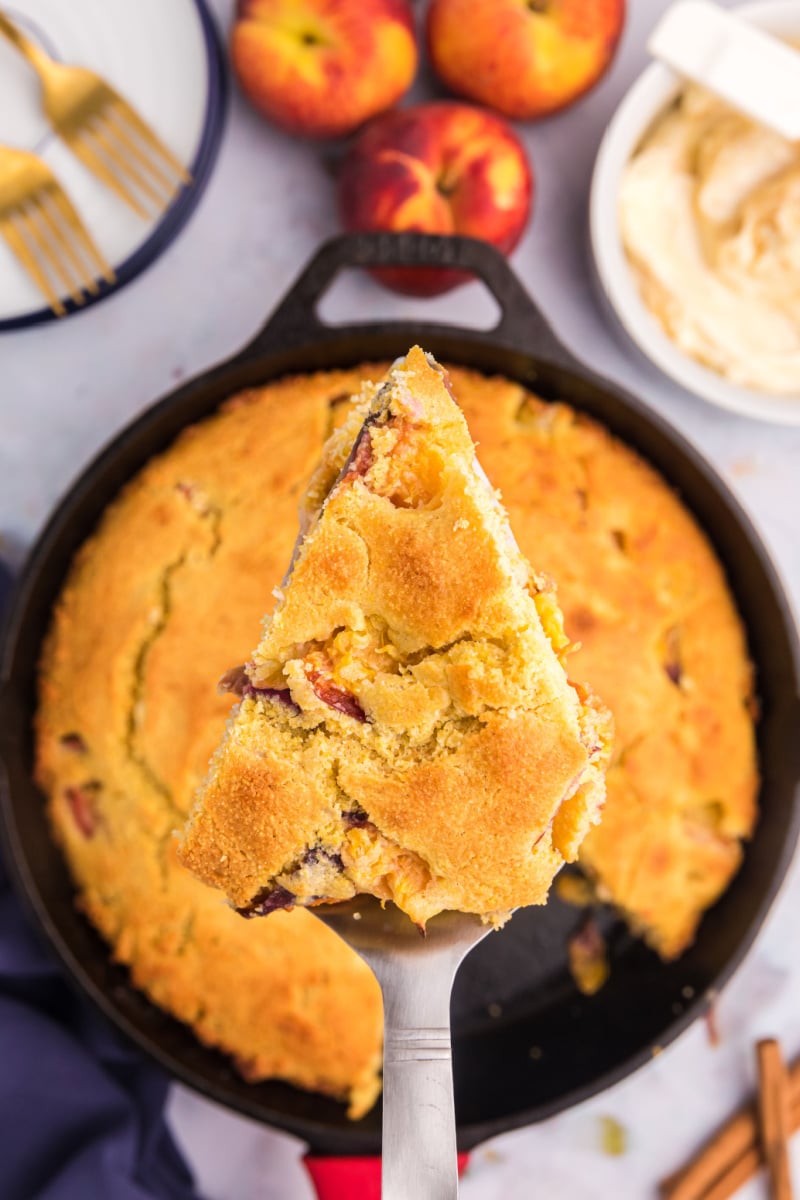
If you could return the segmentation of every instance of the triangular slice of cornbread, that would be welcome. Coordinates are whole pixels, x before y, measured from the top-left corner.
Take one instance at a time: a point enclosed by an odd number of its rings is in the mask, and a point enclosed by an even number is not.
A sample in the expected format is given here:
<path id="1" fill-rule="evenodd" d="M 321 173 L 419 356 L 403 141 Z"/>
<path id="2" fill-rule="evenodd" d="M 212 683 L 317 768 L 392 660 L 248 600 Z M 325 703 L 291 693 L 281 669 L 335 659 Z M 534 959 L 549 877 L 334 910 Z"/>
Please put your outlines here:
<path id="1" fill-rule="evenodd" d="M 223 890 L 244 916 L 369 893 L 394 902 L 420 925 L 443 909 L 473 912 L 498 920 L 514 907 L 545 902 L 552 878 L 565 860 L 572 860 L 602 805 L 611 720 L 604 706 L 568 681 L 559 656 L 567 648 L 559 611 L 545 581 L 535 577 L 516 546 L 504 510 L 478 465 L 469 432 L 441 367 L 415 347 L 378 388 L 364 395 L 340 430 L 330 438 L 302 505 L 301 534 L 290 571 L 257 651 L 238 679 L 242 695 L 197 801 L 182 843 L 181 860 L 206 882 Z"/>

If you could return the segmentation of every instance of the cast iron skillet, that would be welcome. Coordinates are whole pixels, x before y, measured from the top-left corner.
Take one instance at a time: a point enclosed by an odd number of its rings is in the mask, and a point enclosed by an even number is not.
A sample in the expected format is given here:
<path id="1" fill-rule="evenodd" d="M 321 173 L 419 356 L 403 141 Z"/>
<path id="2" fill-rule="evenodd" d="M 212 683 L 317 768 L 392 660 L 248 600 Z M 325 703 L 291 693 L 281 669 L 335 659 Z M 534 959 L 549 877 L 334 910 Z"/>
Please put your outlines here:
<path id="1" fill-rule="evenodd" d="M 128 427 L 89 466 L 60 503 L 30 556 L 7 622 L 0 661 L 0 747 L 6 775 L 2 806 L 5 834 L 19 884 L 70 973 L 114 1022 L 177 1078 L 221 1103 L 302 1137 L 321 1155 L 372 1155 L 380 1149 L 380 1112 L 353 1124 L 338 1104 L 276 1083 L 243 1083 L 224 1056 L 200 1045 L 187 1028 L 162 1013 L 129 985 L 126 972 L 110 962 L 105 945 L 73 905 L 73 890 L 63 861 L 48 835 L 41 797 L 31 782 L 31 719 L 35 704 L 36 663 L 51 609 L 74 553 L 123 483 L 185 426 L 212 411 L 231 392 L 286 374 L 395 358 L 417 340 L 440 359 L 510 376 L 548 398 L 563 398 L 600 420 L 653 463 L 674 486 L 709 533 L 723 562 L 748 630 L 762 710 L 759 737 L 763 779 L 760 822 L 741 869 L 729 890 L 703 921 L 696 943 L 676 964 L 664 965 L 609 914 L 606 922 L 612 957 L 611 981 L 592 999 L 580 996 L 565 970 L 565 941 L 579 917 L 555 898 L 546 909 L 520 912 L 502 934 L 487 938 L 471 956 L 459 975 L 453 1002 L 456 1100 L 461 1147 L 468 1150 L 483 1139 L 561 1111 L 625 1076 L 686 1028 L 742 959 L 762 922 L 787 868 L 798 830 L 800 762 L 797 639 L 782 587 L 752 525 L 710 466 L 671 427 L 623 390 L 591 373 L 561 345 L 504 260 L 487 245 L 473 240 L 409 235 L 349 235 L 321 248 L 256 338 L 236 357 L 178 388 Z M 476 332 L 420 321 L 327 327 L 314 309 L 340 268 L 378 264 L 443 265 L 469 270 L 483 279 L 501 308 L 501 319 L 491 332 Z"/>

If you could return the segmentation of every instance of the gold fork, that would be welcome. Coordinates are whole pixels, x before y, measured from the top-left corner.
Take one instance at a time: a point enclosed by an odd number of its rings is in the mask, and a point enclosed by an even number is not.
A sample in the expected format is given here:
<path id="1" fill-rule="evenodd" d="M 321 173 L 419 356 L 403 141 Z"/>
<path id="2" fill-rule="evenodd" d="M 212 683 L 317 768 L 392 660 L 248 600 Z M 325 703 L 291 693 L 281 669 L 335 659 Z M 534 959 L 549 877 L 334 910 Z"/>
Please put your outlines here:
<path id="1" fill-rule="evenodd" d="M 85 167 L 131 206 L 141 217 L 157 216 L 166 209 L 180 186 L 191 182 L 190 174 L 132 107 L 103 79 L 87 69 L 58 64 L 26 37 L 10 19 L 0 11 L 0 32 L 27 58 L 38 74 L 42 85 L 44 109 L 53 127 Z"/>
<path id="2" fill-rule="evenodd" d="M 97 274 L 112 284 L 115 280 L 114 272 L 98 250 L 61 185 L 45 162 L 33 153 L 0 146 L 0 233 L 46 298 L 56 316 L 65 316 L 66 309 L 59 296 L 66 293 L 79 306 L 85 302 L 84 292 L 98 293 Z"/>

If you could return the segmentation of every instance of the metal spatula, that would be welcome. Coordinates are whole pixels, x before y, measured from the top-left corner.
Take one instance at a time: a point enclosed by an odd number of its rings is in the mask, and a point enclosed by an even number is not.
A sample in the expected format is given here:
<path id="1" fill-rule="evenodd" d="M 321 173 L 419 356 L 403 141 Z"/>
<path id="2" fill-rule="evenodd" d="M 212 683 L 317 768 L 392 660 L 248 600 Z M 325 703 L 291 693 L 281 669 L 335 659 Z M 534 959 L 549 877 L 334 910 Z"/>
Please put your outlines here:
<path id="1" fill-rule="evenodd" d="M 373 970 L 381 987 L 384 1004 L 384 1066 L 383 1083 L 382 1200 L 454 1200 L 458 1195 L 457 1159 L 450 1030 L 450 997 L 455 974 L 463 958 L 492 930 L 475 915 L 447 912 L 430 919 L 424 937 L 406 915 L 390 903 L 385 908 L 372 896 L 359 896 L 350 901 L 310 909 L 357 952 Z"/>

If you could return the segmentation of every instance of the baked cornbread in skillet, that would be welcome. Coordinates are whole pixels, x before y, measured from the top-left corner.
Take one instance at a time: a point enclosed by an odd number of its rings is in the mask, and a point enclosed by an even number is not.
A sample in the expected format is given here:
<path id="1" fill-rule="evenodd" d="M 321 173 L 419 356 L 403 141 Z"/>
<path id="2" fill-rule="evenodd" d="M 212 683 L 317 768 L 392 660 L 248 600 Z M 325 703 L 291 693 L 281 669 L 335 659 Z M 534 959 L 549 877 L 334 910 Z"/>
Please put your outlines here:
<path id="1" fill-rule="evenodd" d="M 176 838 L 224 729 L 233 699 L 216 691 L 218 677 L 250 653 L 268 592 L 281 583 L 297 532 L 297 506 L 331 430 L 345 419 L 364 380 L 381 380 L 385 364 L 288 377 L 239 394 L 184 433 L 131 479 L 76 557 L 58 601 L 43 654 L 35 748 L 38 780 L 47 796 L 50 819 L 74 878 L 81 907 L 150 1000 L 191 1026 L 199 1038 L 228 1052 L 247 1079 L 279 1078 L 347 1100 L 356 1116 L 378 1095 L 382 1019 L 377 983 L 357 956 L 302 908 L 247 923 L 176 861 Z M 580 861 L 600 889 L 664 957 L 675 957 L 691 940 L 704 909 L 721 895 L 737 868 L 758 811 L 752 673 L 740 619 L 710 542 L 663 478 L 607 430 L 566 403 L 544 402 L 514 380 L 450 366 L 450 377 L 487 474 L 500 489 L 521 551 L 559 581 L 559 602 L 573 646 L 569 674 L 594 686 L 615 715 L 615 741 L 603 820 L 585 839 Z"/>
<path id="2" fill-rule="evenodd" d="M 301 533 L 292 567 L 241 684 L 243 694 L 187 827 L 180 859 L 205 882 L 223 889 L 234 907 L 249 916 L 367 893 L 395 903 L 420 926 L 441 910 L 461 910 L 499 921 L 514 907 L 543 903 L 557 869 L 576 858 L 580 843 L 600 815 L 611 736 L 611 717 L 596 698 L 570 684 L 559 656 L 568 647 L 552 592 L 533 573 L 514 542 L 505 513 L 476 461 L 474 447 L 446 373 L 417 347 L 366 395 L 328 445 L 301 508 Z"/>

